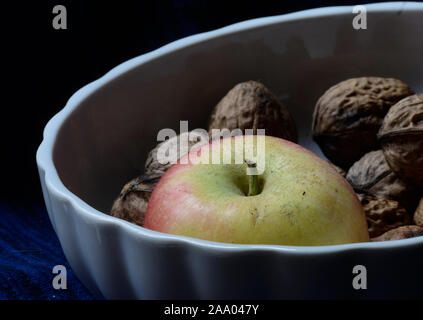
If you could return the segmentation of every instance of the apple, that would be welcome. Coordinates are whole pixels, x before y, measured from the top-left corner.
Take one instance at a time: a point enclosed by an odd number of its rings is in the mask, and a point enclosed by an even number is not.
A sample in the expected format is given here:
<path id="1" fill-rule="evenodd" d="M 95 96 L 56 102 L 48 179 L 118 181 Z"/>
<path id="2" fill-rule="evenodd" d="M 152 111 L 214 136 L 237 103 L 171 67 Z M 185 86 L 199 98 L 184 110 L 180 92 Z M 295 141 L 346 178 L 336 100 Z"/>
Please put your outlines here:
<path id="1" fill-rule="evenodd" d="M 246 169 L 259 166 L 248 158 L 245 163 L 237 163 L 232 160 L 247 153 L 247 148 L 256 148 L 258 136 L 236 136 L 213 141 L 194 150 L 177 161 L 162 177 L 153 192 L 146 213 L 144 227 L 160 232 L 220 242 L 243 244 L 265 244 L 307 246 L 318 245 L 328 245 L 369 241 L 366 219 L 361 205 L 354 191 L 342 176 L 328 163 L 303 147 L 285 140 L 269 136 L 261 136 L 264 142 L 263 172 L 257 175 L 248 175 Z M 210 159 L 212 153 L 221 150 L 220 159 L 231 154 L 232 158 L 231 163 L 207 164 L 206 160 Z M 243 139 L 243 148 L 235 148 L 238 139 Z M 231 148 L 222 148 L 226 139 Z"/>

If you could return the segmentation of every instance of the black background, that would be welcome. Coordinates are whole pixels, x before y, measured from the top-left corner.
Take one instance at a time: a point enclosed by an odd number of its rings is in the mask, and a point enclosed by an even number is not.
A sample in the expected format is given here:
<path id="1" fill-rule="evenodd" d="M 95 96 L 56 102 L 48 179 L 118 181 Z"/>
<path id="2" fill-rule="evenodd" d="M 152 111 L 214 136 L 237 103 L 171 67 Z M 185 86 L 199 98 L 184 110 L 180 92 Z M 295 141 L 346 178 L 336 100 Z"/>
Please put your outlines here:
<path id="1" fill-rule="evenodd" d="M 156 1 L 34 1 L 25 3 L 20 1 L 13 5 L 1 5 L 2 59 L 2 77 L 1 131 L 2 142 L 1 163 L 2 167 L 1 200 L 17 202 L 35 201 L 40 202 L 42 198 L 35 159 L 36 150 L 42 139 L 42 131 L 48 120 L 64 106 L 68 98 L 79 88 L 100 77 L 113 67 L 128 59 L 155 49 L 174 40 L 193 34 L 210 30 L 244 20 L 263 16 L 276 15 L 311 8 L 334 5 L 354 5 L 366 3 L 367 1 L 271 1 L 245 0 L 241 1 L 197 0 L 160 0 Z M 67 10 L 67 30 L 55 30 L 52 26 L 53 15 L 52 10 L 56 4 L 64 5 Z"/>

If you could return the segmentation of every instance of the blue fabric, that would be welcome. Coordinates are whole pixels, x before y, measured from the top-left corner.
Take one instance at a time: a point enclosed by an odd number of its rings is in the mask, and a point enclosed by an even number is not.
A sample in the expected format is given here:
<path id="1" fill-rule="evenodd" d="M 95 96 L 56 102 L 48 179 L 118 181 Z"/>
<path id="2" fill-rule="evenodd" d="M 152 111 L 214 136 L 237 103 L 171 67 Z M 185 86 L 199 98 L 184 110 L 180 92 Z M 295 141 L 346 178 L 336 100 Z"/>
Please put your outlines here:
<path id="1" fill-rule="evenodd" d="M 66 260 L 57 237 L 50 223 L 45 207 L 39 204 L 21 205 L 0 203 L 0 299 L 40 299 L 44 300 L 95 299 L 103 298 L 87 290 L 76 277 Z M 52 272 L 54 265 L 64 265 L 67 270 L 67 290 L 55 290 L 52 285 L 52 280 L 57 275 Z"/>

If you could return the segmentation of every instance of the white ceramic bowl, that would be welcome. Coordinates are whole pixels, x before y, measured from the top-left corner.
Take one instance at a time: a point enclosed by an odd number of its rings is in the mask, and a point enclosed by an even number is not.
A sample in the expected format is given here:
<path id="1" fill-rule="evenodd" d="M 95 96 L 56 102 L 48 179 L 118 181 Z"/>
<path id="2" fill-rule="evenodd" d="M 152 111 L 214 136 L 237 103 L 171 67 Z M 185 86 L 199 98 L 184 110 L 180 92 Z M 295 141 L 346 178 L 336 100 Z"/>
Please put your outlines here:
<path id="1" fill-rule="evenodd" d="M 190 129 L 205 126 L 208 114 L 225 92 L 238 82 L 252 79 L 262 81 L 283 100 L 293 114 L 299 130 L 299 143 L 322 155 L 310 136 L 312 110 L 317 98 L 328 88 L 337 82 L 351 77 L 367 75 L 397 77 L 408 83 L 416 91 L 423 92 L 423 3 L 381 3 L 367 6 L 367 30 L 352 29 L 352 7 L 334 7 L 309 10 L 280 16 L 257 19 L 235 24 L 218 30 L 185 38 L 119 65 L 104 76 L 79 90 L 70 99 L 65 108 L 50 120 L 44 131 L 44 139 L 36 154 L 44 196 L 50 219 L 72 268 L 85 285 L 109 298 L 341 298 L 422 297 L 423 237 L 397 241 L 312 247 L 225 244 L 154 232 L 107 215 L 114 199 L 125 182 L 141 172 L 147 152 L 155 145 L 157 132 L 165 126 L 179 130 L 179 120 L 190 120 Z M 354 265 L 363 265 L 367 268 L 368 290 L 357 290 L 352 287 Z"/>

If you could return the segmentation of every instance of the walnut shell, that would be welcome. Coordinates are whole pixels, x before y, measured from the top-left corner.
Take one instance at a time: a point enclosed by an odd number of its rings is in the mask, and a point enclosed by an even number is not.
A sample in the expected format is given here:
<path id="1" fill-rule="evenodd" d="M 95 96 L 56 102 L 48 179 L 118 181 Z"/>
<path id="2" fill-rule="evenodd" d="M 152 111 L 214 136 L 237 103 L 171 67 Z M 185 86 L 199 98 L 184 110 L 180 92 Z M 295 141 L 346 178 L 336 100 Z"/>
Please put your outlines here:
<path id="1" fill-rule="evenodd" d="M 146 212 L 150 196 L 159 180 L 162 175 L 157 175 L 153 176 L 143 175 L 132 180 L 125 185 L 120 193 L 119 197 L 115 201 L 109 214 L 115 217 L 120 218 L 139 225 L 143 226 L 145 212 Z"/>
<path id="2" fill-rule="evenodd" d="M 423 227 L 413 225 L 409 225 L 407 226 L 403 226 L 389 231 L 375 238 L 372 238 L 371 241 L 382 241 L 397 240 L 411 238 L 421 236 L 423 236 Z"/>
<path id="3" fill-rule="evenodd" d="M 186 154 L 193 148 L 208 143 L 209 137 L 206 133 L 201 131 L 194 130 L 189 132 L 185 132 L 175 137 L 169 139 L 160 143 L 148 154 L 147 159 L 145 165 L 145 174 L 150 175 L 163 175 L 169 167 L 170 167 L 174 164 L 172 162 L 163 164 L 159 162 L 157 157 L 159 149 L 163 147 L 167 152 L 167 156 L 171 153 L 176 153 L 176 159 L 178 159 Z M 180 143 L 182 139 L 186 139 L 187 143 Z"/>
<path id="4" fill-rule="evenodd" d="M 378 149 L 377 134 L 384 118 L 390 107 L 403 98 L 413 94 L 412 90 L 403 82 L 394 78 L 363 77 L 351 79 L 341 82 L 327 90 L 318 101 L 315 108 L 312 127 L 314 139 L 328 159 L 337 165 L 345 169 L 349 167 L 366 153 L 372 150 Z"/>
<path id="5" fill-rule="evenodd" d="M 367 153 L 349 169 L 346 178 L 355 191 L 359 193 L 364 193 L 373 197 L 389 199 L 398 201 L 412 213 L 415 209 L 419 196 L 417 189 L 411 185 L 406 183 L 395 175 L 386 161 L 382 150 L 378 150 Z"/>
<path id="6" fill-rule="evenodd" d="M 245 129 L 253 129 L 255 135 L 257 129 L 265 129 L 265 135 L 273 136 L 296 142 L 297 138 L 296 126 L 289 112 L 273 94 L 273 93 L 262 84 L 255 81 L 247 81 L 237 85 L 226 94 L 215 107 L 209 121 L 209 134 L 211 135 L 213 129 L 228 129 L 231 131 L 235 129 L 241 129 L 243 134 Z"/>
<path id="7" fill-rule="evenodd" d="M 401 207 L 398 202 L 386 199 L 380 199 L 361 194 L 360 193 L 359 198 L 363 207 L 368 225 L 369 234 L 371 238 L 378 236 L 390 230 L 410 223 L 410 218 L 405 208 Z"/>
<path id="8" fill-rule="evenodd" d="M 420 202 L 415 213 L 414 214 L 414 223 L 419 226 L 423 227 L 423 197 L 420 201 Z"/>
<path id="9" fill-rule="evenodd" d="M 416 94 L 400 101 L 391 108 L 387 114 L 380 129 L 378 137 L 380 141 L 387 161 L 394 172 L 400 177 L 418 184 L 423 185 L 423 94 Z"/>

